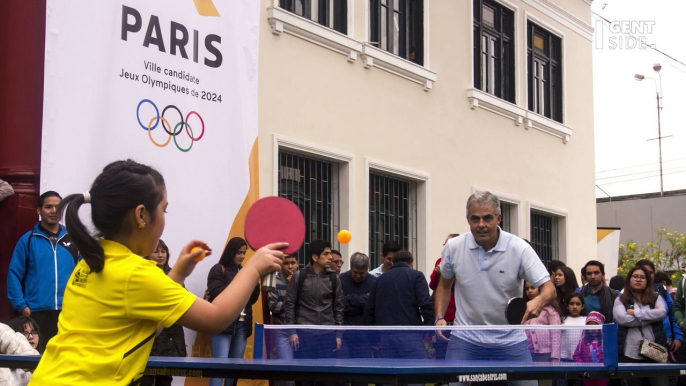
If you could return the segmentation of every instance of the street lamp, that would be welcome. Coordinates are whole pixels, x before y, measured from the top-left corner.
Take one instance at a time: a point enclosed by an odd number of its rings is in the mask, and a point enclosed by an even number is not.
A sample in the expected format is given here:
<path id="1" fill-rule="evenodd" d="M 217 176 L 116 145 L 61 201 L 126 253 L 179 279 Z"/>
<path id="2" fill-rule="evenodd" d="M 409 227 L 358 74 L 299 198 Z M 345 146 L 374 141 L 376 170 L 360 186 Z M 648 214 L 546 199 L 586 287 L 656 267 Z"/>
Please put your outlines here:
<path id="1" fill-rule="evenodd" d="M 636 81 L 641 81 L 645 79 L 651 79 L 654 81 L 656 90 L 657 112 L 658 120 L 658 132 L 659 154 L 660 181 L 660 192 L 662 197 L 664 195 L 663 184 L 663 171 L 662 162 L 661 139 L 663 138 L 661 135 L 661 128 L 660 113 L 662 109 L 660 93 L 661 89 L 661 78 L 660 71 L 662 67 L 659 63 L 653 65 L 654 71 L 658 74 L 660 81 L 660 88 L 658 89 L 657 83 L 654 78 L 646 77 L 640 74 L 636 74 L 634 77 Z"/>

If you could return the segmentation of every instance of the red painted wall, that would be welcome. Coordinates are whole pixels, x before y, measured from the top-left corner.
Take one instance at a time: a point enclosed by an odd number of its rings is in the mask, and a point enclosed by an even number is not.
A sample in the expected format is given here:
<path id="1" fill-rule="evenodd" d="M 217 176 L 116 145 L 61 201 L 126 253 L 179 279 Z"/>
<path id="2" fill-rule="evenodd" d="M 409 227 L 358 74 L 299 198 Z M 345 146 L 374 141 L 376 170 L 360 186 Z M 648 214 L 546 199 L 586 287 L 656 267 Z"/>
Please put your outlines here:
<path id="1" fill-rule="evenodd" d="M 0 322 L 9 320 L 14 314 L 7 298 L 6 287 L 7 270 L 14 246 L 19 237 L 33 227 L 38 219 L 36 211 L 37 197 L 39 193 L 43 98 L 46 3 L 45 0 L 8 0 L 0 2 L 0 116 L 3 120 L 0 124 L 0 179 L 8 181 L 17 193 L 0 203 Z"/>

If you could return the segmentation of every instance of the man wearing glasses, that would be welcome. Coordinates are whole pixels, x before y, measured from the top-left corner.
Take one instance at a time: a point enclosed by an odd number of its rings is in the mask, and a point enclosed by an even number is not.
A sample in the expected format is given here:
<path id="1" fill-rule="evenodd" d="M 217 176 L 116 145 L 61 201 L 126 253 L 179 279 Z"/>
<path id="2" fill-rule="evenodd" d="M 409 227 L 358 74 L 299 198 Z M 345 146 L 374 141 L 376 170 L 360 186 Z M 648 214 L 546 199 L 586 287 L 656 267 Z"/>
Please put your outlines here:
<path id="1" fill-rule="evenodd" d="M 330 268 L 334 271 L 339 275 L 340 275 L 343 264 L 343 262 L 341 253 L 337 250 L 331 250 L 331 258 L 330 262 L 331 262 Z"/>

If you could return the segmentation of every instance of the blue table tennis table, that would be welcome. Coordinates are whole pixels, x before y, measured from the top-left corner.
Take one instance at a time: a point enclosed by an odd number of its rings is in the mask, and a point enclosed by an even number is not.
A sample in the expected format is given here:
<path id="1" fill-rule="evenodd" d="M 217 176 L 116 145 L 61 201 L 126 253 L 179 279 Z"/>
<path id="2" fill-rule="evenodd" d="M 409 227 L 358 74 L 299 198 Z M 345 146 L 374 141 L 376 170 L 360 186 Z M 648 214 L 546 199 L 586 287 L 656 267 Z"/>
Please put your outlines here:
<path id="1" fill-rule="evenodd" d="M 686 365 L 668 364 L 619 364 L 617 368 L 608 369 L 602 364 L 538 364 L 514 362 L 466 361 L 462 362 L 426 360 L 384 359 L 316 359 L 302 360 L 239 359 L 185 358 L 150 357 L 146 371 L 147 375 L 164 375 L 190 377 L 232 377 L 241 379 L 354 382 L 396 384 L 499 381 L 533 379 L 556 379 L 619 378 L 642 377 L 658 374 L 667 376 L 686 374 Z M 37 366 L 40 356 L 22 356 L 0 355 L 0 367 L 32 369 Z"/>
<path id="2" fill-rule="evenodd" d="M 686 375 L 686 365 L 649 363 L 631 364 L 617 362 L 617 325 L 603 325 L 603 335 L 605 351 L 604 363 L 578 363 L 558 362 L 535 363 L 492 361 L 468 361 L 364 358 L 338 359 L 332 358 L 283 360 L 262 358 L 263 326 L 258 324 L 255 329 L 255 350 L 253 359 L 190 358 L 149 357 L 146 374 L 191 377 L 227 377 L 243 379 L 354 382 L 394 384 L 503 381 L 534 379 L 583 379 L 596 378 L 609 379 L 653 376 L 657 374 L 667 376 Z M 37 366 L 41 356 L 22 356 L 0 355 L 0 367 L 32 369 Z"/>

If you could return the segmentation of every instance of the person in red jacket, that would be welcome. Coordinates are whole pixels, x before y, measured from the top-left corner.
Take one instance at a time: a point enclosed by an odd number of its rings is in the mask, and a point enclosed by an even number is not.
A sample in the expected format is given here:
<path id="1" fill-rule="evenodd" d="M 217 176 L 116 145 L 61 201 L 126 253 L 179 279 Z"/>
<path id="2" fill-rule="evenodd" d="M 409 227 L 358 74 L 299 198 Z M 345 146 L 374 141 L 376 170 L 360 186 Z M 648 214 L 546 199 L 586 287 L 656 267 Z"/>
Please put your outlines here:
<path id="1" fill-rule="evenodd" d="M 444 317 L 449 326 L 454 323 L 456 309 L 455 305 L 454 290 L 454 283 L 451 291 L 450 300 Z M 441 257 L 436 262 L 435 267 L 431 274 L 430 279 L 429 288 L 433 291 L 435 291 L 440 281 L 441 276 L 440 269 Z M 433 346 L 436 351 L 436 359 L 445 359 L 445 355 L 447 348 L 447 343 L 441 340 L 437 340 L 435 336 L 432 339 Z M 452 238 L 460 235 L 458 234 L 449 234 L 443 245 Z M 433 299 L 433 292 L 432 293 L 432 301 Z"/>

